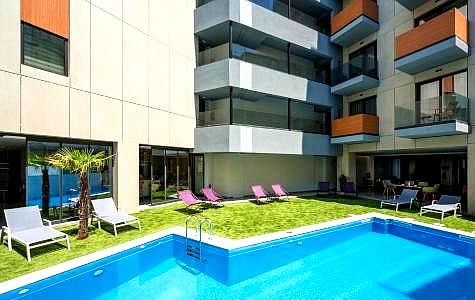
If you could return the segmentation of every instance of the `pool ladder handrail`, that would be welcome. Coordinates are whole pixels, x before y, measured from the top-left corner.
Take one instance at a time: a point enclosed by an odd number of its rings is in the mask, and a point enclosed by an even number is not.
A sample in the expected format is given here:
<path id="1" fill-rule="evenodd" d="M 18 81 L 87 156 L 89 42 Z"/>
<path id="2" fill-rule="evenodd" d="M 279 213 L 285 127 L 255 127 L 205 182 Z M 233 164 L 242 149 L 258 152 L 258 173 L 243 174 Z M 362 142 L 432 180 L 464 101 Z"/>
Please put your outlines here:
<path id="1" fill-rule="evenodd" d="M 212 235 L 213 223 L 211 219 L 208 218 L 198 219 L 198 216 L 194 215 L 193 215 L 186 217 L 185 224 L 185 252 L 189 251 L 188 246 L 189 248 L 188 242 L 189 238 L 188 237 L 188 225 L 191 220 L 196 219 L 198 220 L 195 225 L 195 234 L 199 234 L 199 260 L 202 261 L 202 238 L 203 224 L 207 224 L 208 226 L 208 230 L 209 238 L 211 241 Z"/>

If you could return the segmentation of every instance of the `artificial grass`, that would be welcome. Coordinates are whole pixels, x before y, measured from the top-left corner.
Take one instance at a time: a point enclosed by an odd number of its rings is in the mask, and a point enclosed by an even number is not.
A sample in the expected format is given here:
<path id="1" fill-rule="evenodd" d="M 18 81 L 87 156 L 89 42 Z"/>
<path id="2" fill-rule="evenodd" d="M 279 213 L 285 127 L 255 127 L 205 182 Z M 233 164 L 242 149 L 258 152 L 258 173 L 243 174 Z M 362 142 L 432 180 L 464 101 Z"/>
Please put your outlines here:
<path id="1" fill-rule="evenodd" d="M 409 217 L 427 223 L 440 223 L 440 216 L 428 214 L 420 217 L 415 210 L 403 209 L 399 212 L 395 212 L 393 207 L 380 209 L 377 201 L 337 196 L 333 197 L 310 197 L 294 198 L 287 201 L 276 201 L 265 204 L 256 204 L 251 202 L 241 203 L 230 203 L 222 207 L 207 207 L 200 209 L 185 209 L 181 203 L 145 210 L 134 215 L 141 219 L 143 229 L 141 233 L 132 227 L 119 229 L 119 236 L 115 238 L 110 227 L 103 225 L 103 231 L 91 226 L 89 237 L 85 240 L 77 241 L 75 237 L 77 226 L 69 226 L 59 229 L 71 235 L 71 252 L 59 245 L 53 245 L 32 249 L 32 263 L 27 263 L 23 246 L 15 244 L 13 252 L 9 252 L 5 243 L 0 246 L 0 282 L 38 270 L 121 243 L 174 226 L 182 226 L 186 217 L 191 214 L 196 214 L 213 220 L 213 228 L 214 234 L 233 239 L 240 239 L 257 235 L 299 227 L 347 217 L 351 214 L 362 214 L 370 212 L 377 212 L 399 217 Z M 447 227 L 470 232 L 475 231 L 475 219 L 467 217 L 451 217 L 444 218 L 443 224 Z"/>

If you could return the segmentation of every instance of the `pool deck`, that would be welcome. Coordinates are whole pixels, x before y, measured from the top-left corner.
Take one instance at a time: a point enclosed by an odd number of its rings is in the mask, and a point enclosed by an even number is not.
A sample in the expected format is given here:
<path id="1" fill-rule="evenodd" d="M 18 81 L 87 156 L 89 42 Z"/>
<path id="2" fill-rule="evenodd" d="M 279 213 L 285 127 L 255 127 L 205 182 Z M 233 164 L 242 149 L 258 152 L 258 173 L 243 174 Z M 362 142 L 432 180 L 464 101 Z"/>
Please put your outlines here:
<path id="1" fill-rule="evenodd" d="M 225 249 L 234 249 L 298 235 L 352 222 L 365 220 L 373 218 L 396 220 L 412 224 L 453 233 L 475 239 L 475 234 L 436 225 L 432 225 L 416 221 L 411 218 L 399 218 L 377 213 L 369 213 L 360 215 L 350 215 L 349 217 L 297 228 L 236 240 L 215 236 L 210 237 L 207 233 L 203 232 L 202 238 L 202 242 Z M 28 274 L 0 283 L 0 295 L 7 292 L 58 274 L 87 264 L 126 250 L 141 246 L 147 243 L 173 234 L 185 237 L 185 228 L 181 226 L 177 226 L 155 233 L 127 242 L 93 253 Z M 200 236 L 193 229 L 188 229 L 188 238 L 198 241 Z"/>

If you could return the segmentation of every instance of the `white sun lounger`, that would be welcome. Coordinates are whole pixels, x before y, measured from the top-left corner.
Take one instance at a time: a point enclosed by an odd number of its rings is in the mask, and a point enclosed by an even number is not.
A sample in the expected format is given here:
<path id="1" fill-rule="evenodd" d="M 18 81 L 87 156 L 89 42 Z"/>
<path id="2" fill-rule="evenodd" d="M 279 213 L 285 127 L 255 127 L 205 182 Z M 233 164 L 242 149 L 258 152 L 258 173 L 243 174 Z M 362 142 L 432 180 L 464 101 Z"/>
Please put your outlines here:
<path id="1" fill-rule="evenodd" d="M 42 220 L 39 208 L 38 206 L 32 206 L 28 207 L 25 207 L 9 209 L 4 210 L 7 226 L 4 226 L 1 233 L 0 242 L 3 243 L 3 236 L 5 232 L 7 236 L 9 251 L 12 251 L 12 239 L 26 246 L 27 260 L 31 263 L 31 249 L 46 245 L 63 241 L 66 241 L 68 250 L 70 250 L 70 243 L 68 235 L 51 227 L 51 221 L 47 220 Z M 47 222 L 48 226 L 43 225 L 43 221 Z"/>
<path id="2" fill-rule="evenodd" d="M 427 212 L 440 213 L 441 215 L 441 220 L 443 220 L 445 213 L 453 212 L 454 216 L 456 216 L 457 210 L 461 210 L 461 206 L 460 203 L 461 197 L 457 196 L 441 195 L 440 200 L 433 200 L 431 205 L 427 205 L 422 207 L 421 206 L 420 215 Z"/>
<path id="3" fill-rule="evenodd" d="M 112 225 L 114 229 L 114 233 L 117 238 L 117 228 L 134 224 L 138 224 L 138 228 L 141 232 L 141 227 L 140 220 L 137 218 L 123 213 L 119 213 L 112 198 L 104 198 L 106 199 L 91 200 L 94 210 L 94 215 L 98 222 L 98 226 L 101 230 L 101 220 Z"/>
<path id="4" fill-rule="evenodd" d="M 396 207 L 396 211 L 398 211 L 399 205 L 404 204 L 409 204 L 409 207 L 411 210 L 413 201 L 415 201 L 417 194 L 418 191 L 416 190 L 407 189 L 403 189 L 401 193 L 401 195 L 396 195 L 391 199 L 381 200 L 381 203 L 380 208 L 382 208 L 384 204 L 389 205 L 395 206 Z"/>

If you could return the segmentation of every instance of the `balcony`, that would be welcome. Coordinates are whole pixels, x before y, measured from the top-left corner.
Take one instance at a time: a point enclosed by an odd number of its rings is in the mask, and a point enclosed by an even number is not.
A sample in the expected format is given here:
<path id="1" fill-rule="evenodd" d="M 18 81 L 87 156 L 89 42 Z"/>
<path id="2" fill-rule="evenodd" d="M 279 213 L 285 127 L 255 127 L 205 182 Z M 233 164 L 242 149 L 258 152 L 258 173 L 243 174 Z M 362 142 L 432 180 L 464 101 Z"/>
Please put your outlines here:
<path id="1" fill-rule="evenodd" d="M 469 116 L 469 99 L 456 93 L 449 93 L 444 96 L 426 99 L 410 103 L 401 104 L 397 104 L 395 108 L 395 119 L 396 125 L 395 132 L 395 136 L 405 138 L 419 138 L 466 134 L 470 133 Z"/>
<path id="2" fill-rule="evenodd" d="M 333 17 L 331 25 L 331 42 L 339 45 L 343 47 L 347 47 L 357 42 L 371 34 L 379 30 L 378 13 L 378 6 L 376 2 L 371 0 L 352 0 L 349 5 Z"/>
<path id="3" fill-rule="evenodd" d="M 365 90 L 377 87 L 379 85 L 377 63 L 374 59 L 369 59 L 367 57 L 364 59 L 355 59 L 348 63 L 343 64 L 333 70 L 332 71 L 332 82 L 331 93 L 334 94 L 345 96 L 351 95 Z M 364 61 L 364 63 L 360 62 Z"/>
<path id="4" fill-rule="evenodd" d="M 332 129 L 331 144 L 352 144 L 374 142 L 379 142 L 379 120 L 378 116 L 366 114 L 359 114 L 357 115 L 349 116 L 334 120 L 332 123 Z"/>
<path id="5" fill-rule="evenodd" d="M 396 0 L 397 2 L 409 10 L 412 10 L 428 1 L 429 0 Z"/>
<path id="6" fill-rule="evenodd" d="M 399 70 L 413 75 L 424 71 L 468 56 L 469 55 L 468 36 L 468 22 L 466 17 L 457 9 L 452 9 L 421 25 L 397 37 L 395 43 L 395 68 Z"/>
<path id="7" fill-rule="evenodd" d="M 195 129 L 195 138 L 194 153 L 251 153 L 274 154 L 307 155 L 336 156 L 340 154 L 338 147 L 329 143 L 330 139 L 328 135 L 286 130 L 282 129 L 265 128 L 241 125 L 223 125 L 219 126 L 202 127 Z"/>
<path id="8" fill-rule="evenodd" d="M 229 29 L 228 25 L 229 21 L 240 25 L 233 29 L 235 33 L 239 33 L 241 29 L 250 28 L 256 31 L 310 50 L 321 55 L 333 56 L 338 54 L 338 49 L 331 43 L 328 35 L 282 15 L 276 12 L 246 0 L 213 0 L 206 4 L 196 8 L 194 14 L 194 29 L 195 35 L 207 40 L 223 40 L 228 33 Z M 320 6 L 317 1 L 308 1 L 311 7 Z M 266 2 L 262 1 L 258 2 L 262 4 Z"/>

